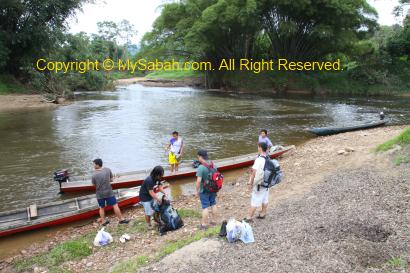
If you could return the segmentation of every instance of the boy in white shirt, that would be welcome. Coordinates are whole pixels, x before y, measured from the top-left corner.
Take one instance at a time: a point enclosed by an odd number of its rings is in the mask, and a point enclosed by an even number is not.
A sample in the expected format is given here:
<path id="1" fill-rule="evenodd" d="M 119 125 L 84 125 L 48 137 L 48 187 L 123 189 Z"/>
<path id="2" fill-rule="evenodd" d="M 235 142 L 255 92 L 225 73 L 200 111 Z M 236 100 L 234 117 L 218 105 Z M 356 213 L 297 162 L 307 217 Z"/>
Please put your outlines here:
<path id="1" fill-rule="evenodd" d="M 258 207 L 261 207 L 261 211 L 257 218 L 260 219 L 264 219 L 266 216 L 269 198 L 269 188 L 261 187 L 264 177 L 264 168 L 266 160 L 267 155 L 267 151 L 268 145 L 264 142 L 259 142 L 258 145 L 258 151 L 259 155 L 254 162 L 252 168 L 252 172 L 249 179 L 248 186 L 248 190 L 252 191 L 251 198 L 251 207 L 249 211 L 249 216 L 245 220 L 249 222 L 252 222 L 255 213 Z"/>
<path id="2" fill-rule="evenodd" d="M 171 174 L 178 172 L 179 163 L 181 160 L 182 155 L 184 146 L 184 143 L 182 139 L 177 131 L 174 131 L 172 134 L 173 137 L 170 139 L 169 143 L 166 148 L 167 151 L 168 149 L 168 155 L 171 172 Z"/>

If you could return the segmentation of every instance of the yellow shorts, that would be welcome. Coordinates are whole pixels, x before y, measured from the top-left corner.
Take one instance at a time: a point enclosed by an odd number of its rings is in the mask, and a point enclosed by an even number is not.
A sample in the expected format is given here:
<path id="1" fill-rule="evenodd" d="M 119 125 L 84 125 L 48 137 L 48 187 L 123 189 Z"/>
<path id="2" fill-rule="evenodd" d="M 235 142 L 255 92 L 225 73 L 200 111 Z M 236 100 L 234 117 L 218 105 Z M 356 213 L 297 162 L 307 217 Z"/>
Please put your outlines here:
<path id="1" fill-rule="evenodd" d="M 169 164 L 174 165 L 172 164 L 177 164 L 179 163 L 178 159 L 177 159 L 175 154 L 170 152 L 169 155 L 169 159 L 168 157 L 169 161 Z"/>

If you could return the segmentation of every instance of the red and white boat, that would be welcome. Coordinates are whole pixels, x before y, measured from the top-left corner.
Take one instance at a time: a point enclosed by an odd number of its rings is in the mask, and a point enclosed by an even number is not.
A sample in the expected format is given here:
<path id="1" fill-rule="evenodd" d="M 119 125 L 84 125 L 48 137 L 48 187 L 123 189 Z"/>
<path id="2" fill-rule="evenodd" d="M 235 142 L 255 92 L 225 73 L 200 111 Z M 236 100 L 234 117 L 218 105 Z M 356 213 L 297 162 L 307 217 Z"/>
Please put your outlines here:
<path id="1" fill-rule="evenodd" d="M 112 184 L 113 189 L 134 187 L 142 184 L 145 178 L 149 175 L 151 170 L 143 170 L 139 171 L 124 173 L 118 173 L 119 177 L 115 178 Z M 256 158 L 256 153 L 251 154 L 216 160 L 214 162 L 219 171 L 225 171 L 251 166 Z M 94 191 L 96 187 L 91 182 L 90 177 L 83 179 L 73 177 L 71 181 L 61 183 L 61 187 L 60 188 L 61 192 L 71 192 Z M 164 180 L 176 179 L 186 177 L 194 177 L 196 173 L 196 169 L 189 164 L 182 164 L 178 172 L 172 175 L 167 169 L 165 172 Z M 293 146 L 288 146 L 270 153 L 271 158 L 279 157 L 293 148 Z"/>
<path id="2" fill-rule="evenodd" d="M 45 227 L 56 226 L 80 220 L 93 218 L 92 217 L 99 214 L 98 202 L 97 202 L 95 194 L 59 201 L 37 206 L 33 205 L 27 208 L 4 212 L 0 212 L 0 237 L 9 235 L 25 231 L 33 230 Z M 119 189 L 114 191 L 119 207 L 124 208 L 139 203 L 139 187 L 126 189 Z M 112 206 L 106 207 L 106 211 L 112 210 Z"/>

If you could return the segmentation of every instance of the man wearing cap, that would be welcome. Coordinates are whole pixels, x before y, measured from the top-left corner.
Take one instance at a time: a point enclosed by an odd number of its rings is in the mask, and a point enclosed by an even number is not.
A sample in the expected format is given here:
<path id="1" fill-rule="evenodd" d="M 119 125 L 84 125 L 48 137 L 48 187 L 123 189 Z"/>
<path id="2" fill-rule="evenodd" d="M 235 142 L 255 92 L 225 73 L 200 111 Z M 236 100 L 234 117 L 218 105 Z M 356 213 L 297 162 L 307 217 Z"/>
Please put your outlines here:
<path id="1" fill-rule="evenodd" d="M 203 230 L 207 228 L 209 224 L 214 225 L 216 224 L 214 220 L 216 213 L 216 193 L 206 191 L 203 186 L 205 182 L 208 178 L 210 170 L 207 166 L 210 166 L 211 162 L 209 162 L 208 154 L 206 150 L 200 149 L 197 154 L 198 156 L 198 161 L 202 164 L 198 167 L 196 175 L 197 179 L 196 184 L 196 193 L 200 200 L 202 209 L 202 220 L 199 229 Z"/>

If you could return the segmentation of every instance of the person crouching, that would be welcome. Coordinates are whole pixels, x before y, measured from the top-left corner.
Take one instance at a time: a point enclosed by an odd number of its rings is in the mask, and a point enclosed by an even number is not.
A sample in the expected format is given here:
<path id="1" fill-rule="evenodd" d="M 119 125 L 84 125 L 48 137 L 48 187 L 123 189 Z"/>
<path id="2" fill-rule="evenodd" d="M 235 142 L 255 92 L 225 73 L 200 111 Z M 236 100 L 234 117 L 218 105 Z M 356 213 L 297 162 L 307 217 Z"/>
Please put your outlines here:
<path id="1" fill-rule="evenodd" d="M 154 191 L 154 187 L 158 186 L 158 191 L 163 193 L 166 197 L 166 194 L 161 183 L 162 179 L 164 175 L 164 170 L 162 166 L 155 166 L 148 177 L 146 178 L 141 186 L 139 195 L 140 201 L 144 208 L 145 220 L 148 226 L 148 228 L 152 228 L 151 219 L 154 213 L 153 204 L 154 200 L 159 204 L 161 204 L 162 200 Z"/>

